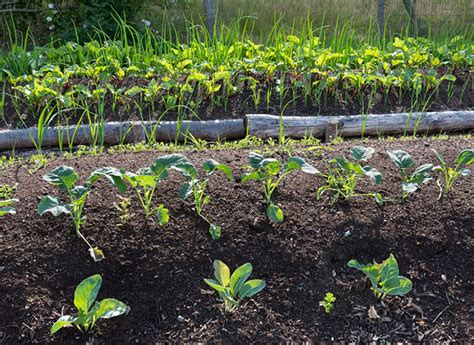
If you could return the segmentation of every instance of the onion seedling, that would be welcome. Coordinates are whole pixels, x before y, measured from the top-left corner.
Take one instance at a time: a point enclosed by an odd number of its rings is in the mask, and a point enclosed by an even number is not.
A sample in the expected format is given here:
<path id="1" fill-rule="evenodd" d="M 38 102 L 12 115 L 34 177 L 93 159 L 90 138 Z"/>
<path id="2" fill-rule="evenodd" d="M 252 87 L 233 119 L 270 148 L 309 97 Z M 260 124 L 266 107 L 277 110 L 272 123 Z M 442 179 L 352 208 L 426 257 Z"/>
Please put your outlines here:
<path id="1" fill-rule="evenodd" d="M 51 334 L 53 334 L 65 327 L 75 326 L 81 331 L 87 331 L 93 328 L 97 320 L 102 319 L 107 319 L 129 313 L 130 308 L 127 305 L 117 299 L 107 298 L 97 302 L 96 299 L 102 283 L 102 277 L 97 274 L 83 280 L 76 288 L 74 296 L 74 304 L 78 311 L 77 316 L 64 315 L 59 318 L 53 325 L 51 328 Z"/>
<path id="2" fill-rule="evenodd" d="M 203 168 L 206 177 L 198 178 L 197 170 L 191 163 L 186 170 L 183 170 L 183 175 L 189 180 L 183 184 L 180 190 L 180 199 L 185 200 L 191 196 L 193 197 L 197 215 L 199 216 L 209 224 L 209 232 L 213 240 L 220 238 L 221 234 L 221 227 L 214 224 L 207 219 L 202 213 L 204 206 L 210 202 L 211 197 L 205 193 L 210 177 L 217 171 L 223 172 L 229 180 L 233 180 L 232 170 L 226 165 L 211 159 L 204 163 Z"/>
<path id="3" fill-rule="evenodd" d="M 40 215 L 44 215 L 46 213 L 50 213 L 54 216 L 59 216 L 63 214 L 67 214 L 71 216 L 75 227 L 76 234 L 88 245 L 90 254 L 94 261 L 101 261 L 104 257 L 103 252 L 97 247 L 93 247 L 80 231 L 81 226 L 86 223 L 86 217 L 83 215 L 85 203 L 87 198 L 92 191 L 92 186 L 96 181 L 102 177 L 107 177 L 116 187 L 125 192 L 126 186 L 121 179 L 121 172 L 114 168 L 104 168 L 98 169 L 91 174 L 84 185 L 76 185 L 79 177 L 73 168 L 68 166 L 59 166 L 43 177 L 43 179 L 55 187 L 59 188 L 61 192 L 65 193 L 67 201 L 62 201 L 60 197 L 48 195 L 41 200 L 37 210 Z"/>
<path id="4" fill-rule="evenodd" d="M 253 268 L 251 264 L 247 263 L 237 268 L 231 275 L 229 267 L 226 264 L 219 260 L 215 260 L 213 264 L 214 268 L 214 275 L 215 279 L 204 279 L 205 283 L 218 292 L 219 295 L 224 304 L 226 312 L 233 312 L 243 299 L 252 297 L 264 289 L 266 286 L 265 281 L 258 279 L 246 281 L 252 273 Z"/>
<path id="5" fill-rule="evenodd" d="M 439 161 L 440 165 L 434 167 L 433 170 L 438 171 L 442 173 L 444 178 L 444 189 L 442 186 L 439 178 L 437 179 L 437 183 L 440 189 L 440 192 L 438 200 L 444 195 L 442 194 L 448 194 L 452 190 L 454 182 L 460 177 L 466 177 L 470 175 L 471 170 L 464 168 L 474 162 L 474 150 L 464 150 L 460 152 L 455 162 L 456 165 L 453 167 L 448 166 L 443 156 L 435 150 L 432 150 Z"/>
<path id="6" fill-rule="evenodd" d="M 328 168 L 328 174 L 321 174 L 326 180 L 326 185 L 319 187 L 316 196 L 319 201 L 321 197 L 327 191 L 333 194 L 331 201 L 333 203 L 340 199 L 347 200 L 353 197 L 369 196 L 374 198 L 379 205 L 383 205 L 383 196 L 379 193 L 357 193 L 357 187 L 358 183 L 363 176 L 368 176 L 376 185 L 380 184 L 382 180 L 382 176 L 380 172 L 374 168 L 368 165 L 364 165 L 373 155 L 375 151 L 373 148 L 366 148 L 359 146 L 351 147 L 351 155 L 353 162 L 343 157 L 337 157 L 329 162 L 336 166 L 333 168 Z"/>
<path id="7" fill-rule="evenodd" d="M 403 193 L 402 196 L 404 200 L 411 194 L 415 192 L 419 189 L 421 185 L 426 183 L 432 179 L 431 174 L 434 168 L 433 164 L 426 164 L 422 165 L 415 170 L 412 175 L 409 175 L 408 171 L 414 164 L 412 157 L 406 152 L 402 150 L 397 150 L 393 151 L 386 151 L 391 159 L 400 170 L 402 178 L 402 189 Z"/>
<path id="8" fill-rule="evenodd" d="M 320 172 L 311 165 L 307 163 L 303 158 L 297 157 L 291 157 L 286 164 L 283 164 L 276 159 L 272 158 L 266 158 L 252 151 L 249 156 L 251 172 L 247 173 L 242 176 L 241 181 L 244 182 L 251 180 L 257 180 L 262 182 L 267 205 L 267 217 L 274 222 L 282 222 L 284 219 L 284 214 L 280 207 L 275 204 L 272 200 L 273 193 L 287 175 L 295 171 L 302 171 L 309 174 L 317 174 Z"/>
<path id="9" fill-rule="evenodd" d="M 371 289 L 374 293 L 377 299 L 380 301 L 387 295 L 394 296 L 401 296 L 406 294 L 412 290 L 412 283 L 410 279 L 399 275 L 399 270 L 397 261 L 391 253 L 388 259 L 379 264 L 376 263 L 364 265 L 353 259 L 348 262 L 348 266 L 356 269 L 365 273 L 370 280 L 372 285 Z"/>

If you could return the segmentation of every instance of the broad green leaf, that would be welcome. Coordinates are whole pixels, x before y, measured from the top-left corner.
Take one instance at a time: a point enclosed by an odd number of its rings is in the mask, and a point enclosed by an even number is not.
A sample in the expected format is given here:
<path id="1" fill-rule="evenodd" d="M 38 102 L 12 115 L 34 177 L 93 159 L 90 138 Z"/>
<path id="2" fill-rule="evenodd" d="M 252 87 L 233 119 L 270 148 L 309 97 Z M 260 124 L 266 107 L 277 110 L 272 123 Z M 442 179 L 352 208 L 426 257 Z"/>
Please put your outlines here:
<path id="1" fill-rule="evenodd" d="M 237 295 L 240 289 L 251 274 L 253 269 L 252 265 L 249 263 L 245 263 L 247 264 L 242 265 L 235 270 L 232 274 L 231 278 L 230 279 L 230 292 L 233 296 Z"/>
<path id="2" fill-rule="evenodd" d="M 469 165 L 473 163 L 474 161 L 474 150 L 463 150 L 458 156 L 456 160 L 456 164 L 460 164 Z"/>
<path id="3" fill-rule="evenodd" d="M 110 167 L 106 167 L 95 170 L 88 179 L 87 182 L 90 185 L 94 184 L 98 180 L 103 177 L 106 177 L 111 183 L 114 186 L 118 189 L 120 193 L 124 193 L 127 189 L 127 184 L 125 183 L 123 178 L 124 172 L 116 168 Z"/>
<path id="4" fill-rule="evenodd" d="M 98 308 L 94 314 L 95 319 L 103 318 L 104 319 L 110 318 L 122 315 L 127 313 L 131 309 L 127 305 L 120 301 L 116 299 L 109 298 L 103 300 L 98 303 Z"/>
<path id="5" fill-rule="evenodd" d="M 464 169 L 460 171 L 460 174 L 465 177 L 470 175 L 471 174 L 471 170 L 467 169 Z"/>
<path id="6" fill-rule="evenodd" d="M 395 150 L 393 151 L 387 151 L 388 154 L 392 161 L 402 170 L 406 170 L 413 166 L 414 162 L 411 156 L 406 152 L 402 150 Z"/>
<path id="7" fill-rule="evenodd" d="M 250 280 L 243 284 L 238 293 L 240 298 L 250 298 L 264 289 L 266 285 L 264 281 L 262 280 L 257 279 L 255 280 Z"/>
<path id="8" fill-rule="evenodd" d="M 77 319 L 77 317 L 70 316 L 66 315 L 62 316 L 52 325 L 50 332 L 51 330 L 51 334 L 55 334 L 58 331 L 64 327 L 67 327 L 72 325 Z"/>
<path id="9" fill-rule="evenodd" d="M 0 208 L 0 217 L 2 217 L 8 214 L 12 215 L 16 214 L 16 212 L 15 208 L 11 207 L 4 207 Z"/>
<path id="10" fill-rule="evenodd" d="M 233 177 L 231 169 L 226 165 L 211 159 L 212 160 L 207 161 L 203 166 L 204 171 L 209 175 L 210 174 L 217 170 L 221 171 L 226 175 L 229 180 L 233 180 Z"/>
<path id="11" fill-rule="evenodd" d="M 319 174 L 320 172 L 315 168 L 311 165 L 306 162 L 303 158 L 297 157 L 291 157 L 288 161 L 288 162 L 285 166 L 284 170 L 286 171 L 301 170 L 306 173 L 311 174 Z"/>
<path id="12" fill-rule="evenodd" d="M 444 166 L 446 165 L 446 163 L 444 157 L 434 149 L 432 149 L 433 152 L 440 163 Z"/>
<path id="13" fill-rule="evenodd" d="M 376 169 L 369 166 L 362 167 L 363 170 L 365 175 L 371 178 L 376 185 L 380 184 L 382 180 L 382 176 L 380 172 Z"/>
<path id="14" fill-rule="evenodd" d="M 96 299 L 102 283 L 102 277 L 97 274 L 83 280 L 77 287 L 75 291 L 74 298 L 74 304 L 78 310 L 87 313 L 91 307 L 94 303 Z"/>
<path id="15" fill-rule="evenodd" d="M 412 174 L 410 182 L 415 182 L 413 183 L 421 184 L 431 180 L 431 174 L 434 168 L 433 164 L 424 164 L 416 169 L 414 173 Z"/>
<path id="16" fill-rule="evenodd" d="M 50 213 L 54 216 L 58 216 L 62 214 L 69 214 L 70 212 L 71 206 L 63 203 L 63 202 L 56 197 L 50 196 L 49 195 L 43 198 L 38 206 L 37 212 L 41 215 L 43 215 L 48 212 Z"/>
<path id="17" fill-rule="evenodd" d="M 249 159 L 251 167 L 256 170 L 260 168 L 261 167 L 261 163 L 264 159 L 264 157 L 254 152 L 251 152 L 249 155 Z"/>
<path id="18" fill-rule="evenodd" d="M 168 170 L 172 168 L 184 174 L 187 174 L 192 177 L 196 177 L 197 173 L 194 167 L 186 158 L 186 157 L 180 154 L 173 154 L 157 158 L 150 167 L 150 170 L 160 179 L 164 179 L 168 177 Z"/>
<path id="19" fill-rule="evenodd" d="M 184 184 L 180 187 L 179 196 L 181 200 L 185 200 L 190 196 L 193 194 L 193 186 L 195 182 L 195 180 L 191 181 L 190 181 L 183 183 Z"/>
<path id="20" fill-rule="evenodd" d="M 398 264 L 395 258 L 391 253 L 389 257 L 389 258 L 384 261 L 380 274 L 381 274 L 381 281 L 383 282 L 399 276 L 399 273 Z"/>
<path id="21" fill-rule="evenodd" d="M 156 176 L 150 175 L 137 175 L 133 174 L 135 175 L 125 175 L 126 179 L 130 181 L 132 185 L 136 186 L 137 185 L 141 186 L 142 187 L 154 187 L 157 183 L 158 181 Z"/>
<path id="22" fill-rule="evenodd" d="M 341 157 L 337 157 L 330 161 L 337 164 L 340 168 L 346 172 L 352 172 L 353 170 L 353 164 L 349 161 L 346 159 Z"/>
<path id="23" fill-rule="evenodd" d="M 246 182 L 252 180 L 260 180 L 265 177 L 263 175 L 263 174 L 257 171 L 252 171 L 254 172 L 244 174 L 241 178 L 241 182 Z"/>
<path id="24" fill-rule="evenodd" d="M 361 271 L 366 274 L 369 278 L 373 287 L 377 286 L 380 279 L 380 272 L 377 264 L 370 265 L 366 265 L 360 264 L 357 260 L 353 259 L 348 262 L 348 266 L 352 268 L 354 268 Z"/>
<path id="25" fill-rule="evenodd" d="M 61 190 L 66 191 L 72 189 L 79 178 L 77 174 L 73 168 L 68 166 L 59 166 L 43 177 L 43 179 L 54 186 L 59 187 Z"/>
<path id="26" fill-rule="evenodd" d="M 351 148 L 351 154 L 354 159 L 358 161 L 368 162 L 367 161 L 372 157 L 375 152 L 375 150 L 374 149 L 369 147 L 367 148 L 360 146 L 355 146 Z"/>
<path id="27" fill-rule="evenodd" d="M 214 268 L 214 275 L 215 277 L 222 286 L 227 287 L 229 283 L 230 279 L 230 270 L 228 266 L 226 264 L 219 260 L 215 260 L 213 264 Z"/>
<path id="28" fill-rule="evenodd" d="M 277 223 L 283 222 L 284 218 L 284 216 L 283 212 L 280 207 L 272 203 L 270 203 L 267 208 L 267 215 L 270 220 Z"/>
<path id="29" fill-rule="evenodd" d="M 266 174 L 270 176 L 276 176 L 279 174 L 281 167 L 280 168 L 280 163 L 276 160 L 272 158 L 269 158 L 262 161 L 262 165 Z"/>
<path id="30" fill-rule="evenodd" d="M 418 184 L 416 183 L 409 183 L 403 182 L 402 185 L 402 190 L 407 193 L 413 193 L 417 191 L 418 189 Z"/>
<path id="31" fill-rule="evenodd" d="M 412 281 L 409 279 L 405 277 L 401 276 L 397 276 L 392 278 L 384 283 L 383 288 L 384 293 L 388 295 L 395 296 L 399 296 L 404 295 L 411 291 L 412 289 Z"/>
<path id="32" fill-rule="evenodd" d="M 102 250 L 97 247 L 93 247 L 95 248 L 89 248 L 89 253 L 91 257 L 92 257 L 95 262 L 99 262 L 103 260 L 105 257 Z"/>
<path id="33" fill-rule="evenodd" d="M 218 226 L 214 224 L 210 224 L 209 231 L 210 234 L 212 239 L 215 240 L 219 239 L 221 236 L 221 227 Z"/>
<path id="34" fill-rule="evenodd" d="M 169 221 L 169 211 L 163 205 L 159 205 L 158 209 L 157 210 L 157 216 L 160 227 L 168 223 Z"/>
<path id="35" fill-rule="evenodd" d="M 225 291 L 225 287 L 219 284 L 220 283 L 212 279 L 204 279 L 204 282 L 212 288 L 219 292 L 224 293 Z"/>

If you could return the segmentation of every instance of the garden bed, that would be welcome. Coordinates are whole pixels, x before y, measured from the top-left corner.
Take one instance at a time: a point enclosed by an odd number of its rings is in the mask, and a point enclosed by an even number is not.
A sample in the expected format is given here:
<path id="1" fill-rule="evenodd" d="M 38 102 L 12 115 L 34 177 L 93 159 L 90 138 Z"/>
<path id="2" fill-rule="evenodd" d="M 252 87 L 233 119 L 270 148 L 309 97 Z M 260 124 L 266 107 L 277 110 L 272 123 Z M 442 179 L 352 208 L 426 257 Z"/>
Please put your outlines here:
<path id="1" fill-rule="evenodd" d="M 143 214 L 134 198 L 129 212 L 135 215 L 126 226 L 119 227 L 119 211 L 111 204 L 118 200 L 117 191 L 105 180 L 98 183 L 86 205 L 87 222 L 83 229 L 85 235 L 104 250 L 106 258 L 97 264 L 92 261 L 83 242 L 75 236 L 73 226 L 68 218 L 37 215 L 36 211 L 40 198 L 54 191 L 41 177 L 58 165 L 71 165 L 83 178 L 99 167 L 112 166 L 135 170 L 149 164 L 162 153 L 151 152 L 108 154 L 70 159 L 57 158 L 32 176 L 21 166 L 10 167 L 0 178 L 0 183 L 18 183 L 15 197 L 22 201 L 16 206 L 17 215 L 4 217 L 0 225 L 1 278 L 0 283 L 0 337 L 3 343 L 93 343 L 214 342 L 232 343 L 326 341 L 349 341 L 353 342 L 390 341 L 432 342 L 451 341 L 468 342 L 472 340 L 474 299 L 472 293 L 474 277 L 473 232 L 473 178 L 461 179 L 450 196 L 437 202 L 438 189 L 433 180 L 402 203 L 399 173 L 387 155 L 386 150 L 403 149 L 411 153 L 417 164 L 436 162 L 431 149 L 437 149 L 451 163 L 462 149 L 472 148 L 474 141 L 465 139 L 436 140 L 426 138 L 406 141 L 367 141 L 362 144 L 375 148 L 376 153 L 370 164 L 382 172 L 384 182 L 378 187 L 362 183 L 361 189 L 381 192 L 387 202 L 380 207 L 371 199 L 356 199 L 331 205 L 328 199 L 316 201 L 315 194 L 323 179 L 296 173 L 282 183 L 274 198 L 285 212 L 285 222 L 275 225 L 267 221 L 261 186 L 256 183 L 229 182 L 220 174 L 210 181 L 209 190 L 213 200 L 206 208 L 206 214 L 222 227 L 222 237 L 215 242 L 209 238 L 208 225 L 195 215 L 190 203 L 178 200 L 178 189 L 184 178 L 175 173 L 159 186 L 158 197 L 170 210 L 170 223 L 162 228 L 153 221 L 145 225 Z M 128 315 L 99 322 L 90 334 L 82 334 L 71 328 L 51 336 L 48 330 L 61 313 L 71 313 L 74 289 L 81 280 L 98 272 L 104 279 L 99 298 L 112 297 L 120 299 L 132 308 Z M 267 288 L 250 300 L 246 300 L 234 314 L 224 314 L 221 304 L 202 279 L 212 277 L 212 263 L 216 258 L 224 261 L 233 269 L 246 262 L 252 262 L 255 277 L 266 280 Z M 413 281 L 413 291 L 404 297 L 387 297 L 383 303 L 377 303 L 362 273 L 346 266 L 349 260 L 355 258 L 364 263 L 385 260 L 392 252 L 400 264 L 400 273 Z M 243 167 L 248 165 L 248 150 L 189 151 L 185 154 L 196 166 L 211 158 L 230 165 L 237 176 L 244 172 Z M 331 146 L 331 150 L 299 150 L 293 151 L 324 172 L 327 160 L 337 155 L 347 155 L 353 141 Z M 327 316 L 318 304 L 328 290 L 337 297 L 334 311 Z M 379 317 L 368 313 L 372 305 Z"/>

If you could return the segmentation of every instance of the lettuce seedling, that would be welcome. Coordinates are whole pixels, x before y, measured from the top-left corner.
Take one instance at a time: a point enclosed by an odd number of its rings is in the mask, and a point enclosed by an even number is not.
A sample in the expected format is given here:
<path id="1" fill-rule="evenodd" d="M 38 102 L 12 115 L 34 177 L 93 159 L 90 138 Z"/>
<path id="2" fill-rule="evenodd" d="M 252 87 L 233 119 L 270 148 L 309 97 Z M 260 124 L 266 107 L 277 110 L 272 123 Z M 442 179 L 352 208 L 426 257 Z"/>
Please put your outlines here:
<path id="1" fill-rule="evenodd" d="M 327 292 L 323 300 L 319 302 L 319 305 L 324 309 L 325 313 L 329 314 L 333 311 L 334 307 L 334 304 L 336 300 L 336 297 L 331 292 Z"/>
<path id="2" fill-rule="evenodd" d="M 391 159 L 400 170 L 402 178 L 402 189 L 403 193 L 402 196 L 404 200 L 411 194 L 415 192 L 419 189 L 422 184 L 426 183 L 432 179 L 431 174 L 434 168 L 433 164 L 426 164 L 422 165 L 415 170 L 412 175 L 409 175 L 408 171 L 414 164 L 412 157 L 406 152 L 402 150 L 397 150 L 393 151 L 386 151 Z"/>
<path id="3" fill-rule="evenodd" d="M 390 254 L 389 258 L 379 264 L 376 263 L 372 264 L 364 265 L 353 259 L 348 262 L 348 266 L 359 270 L 366 274 L 370 280 L 372 285 L 371 289 L 375 294 L 376 298 L 380 301 L 387 295 L 394 296 L 400 296 L 406 294 L 412 290 L 412 283 L 410 279 L 399 275 L 399 271 L 398 264 L 394 256 Z"/>
<path id="4" fill-rule="evenodd" d="M 0 200 L 0 217 L 2 217 L 8 214 L 12 214 L 10 215 L 16 214 L 16 211 L 14 207 L 12 207 L 13 204 L 19 202 L 19 200 L 17 199 L 3 199 L 5 200 Z"/>
<path id="5" fill-rule="evenodd" d="M 445 194 L 447 195 L 452 189 L 455 181 L 460 177 L 465 177 L 470 175 L 471 171 L 465 167 L 474 162 L 474 150 L 464 150 L 460 152 L 455 162 L 456 165 L 453 167 L 448 166 L 443 156 L 435 150 L 432 150 L 439 161 L 440 165 L 434 167 L 433 170 L 437 171 L 442 173 L 444 178 L 444 189 L 442 186 L 439 178 L 437 179 L 437 183 L 440 189 L 439 200 Z"/>
<path id="6" fill-rule="evenodd" d="M 351 147 L 351 155 L 353 162 L 343 157 L 336 157 L 329 162 L 334 164 L 334 168 L 328 167 L 328 174 L 321 174 L 326 180 L 326 185 L 319 187 L 316 196 L 318 201 L 326 191 L 333 194 L 331 201 L 332 205 L 340 199 L 347 200 L 353 197 L 369 196 L 374 198 L 379 205 L 383 205 L 383 196 L 379 193 L 356 193 L 357 186 L 361 178 L 365 176 L 369 177 L 376 185 L 380 184 L 382 180 L 382 176 L 380 172 L 374 168 L 365 164 L 373 155 L 375 151 L 373 148 L 366 148 L 359 146 Z"/>
<path id="7" fill-rule="evenodd" d="M 169 219 L 169 211 L 161 204 L 157 206 L 153 206 L 153 201 L 157 187 L 160 181 L 168 178 L 170 169 L 183 173 L 189 170 L 192 165 L 185 156 L 178 154 L 174 154 L 157 158 L 149 167 L 140 169 L 136 172 L 122 172 L 122 181 L 127 181 L 135 192 L 144 210 L 146 222 L 148 221 L 151 215 L 156 213 L 160 225 L 164 225 L 168 223 Z"/>
<path id="8" fill-rule="evenodd" d="M 53 325 L 51 328 L 51 334 L 53 334 L 65 327 L 75 326 L 81 331 L 87 331 L 93 328 L 98 319 L 106 319 L 122 315 L 128 313 L 130 309 L 127 305 L 117 299 L 107 298 L 97 302 L 96 299 L 102 283 L 102 277 L 97 274 L 83 280 L 76 288 L 74 296 L 74 304 L 78 311 L 77 316 L 64 315 L 59 318 Z"/>
<path id="9" fill-rule="evenodd" d="M 211 159 L 206 162 L 202 167 L 206 175 L 202 178 L 198 178 L 197 169 L 191 164 L 181 172 L 189 180 L 184 183 L 180 189 L 180 199 L 185 200 L 191 196 L 193 197 L 195 206 L 196 213 L 209 224 L 209 231 L 213 241 L 221 237 L 221 227 L 214 224 L 207 219 L 202 213 L 204 206 L 210 202 L 211 200 L 210 196 L 205 193 L 210 177 L 217 171 L 223 172 L 229 180 L 233 180 L 232 170 L 226 165 Z"/>
<path id="10" fill-rule="evenodd" d="M 263 280 L 256 279 L 247 281 L 251 274 L 253 269 L 251 264 L 247 263 L 237 268 L 231 276 L 229 266 L 219 260 L 215 260 L 213 264 L 214 268 L 214 275 L 215 279 L 204 279 L 204 282 L 212 288 L 217 291 L 225 306 L 225 311 L 232 312 L 240 304 L 243 299 L 252 297 L 264 289 L 266 285 Z"/>
<path id="11" fill-rule="evenodd" d="M 46 213 L 50 213 L 54 216 L 59 216 L 63 214 L 67 214 L 71 216 L 75 227 L 76 234 L 88 245 L 90 255 L 96 262 L 101 261 L 104 257 L 102 250 L 92 246 L 80 231 L 81 226 L 86 223 L 86 218 L 83 214 L 86 200 L 92 190 L 92 186 L 100 177 L 105 177 L 111 181 L 113 185 L 117 186 L 120 190 L 124 191 L 126 186 L 121 179 L 121 172 L 114 168 L 104 168 L 98 169 L 91 174 L 84 185 L 76 185 L 79 177 L 73 168 L 68 166 L 59 166 L 43 177 L 44 180 L 57 188 L 66 195 L 66 201 L 62 201 L 60 197 L 48 195 L 41 200 L 37 210 L 40 215 L 44 215 Z"/>
<path id="12" fill-rule="evenodd" d="M 247 173 L 242 176 L 241 181 L 244 182 L 251 180 L 257 180 L 262 182 L 267 205 L 267 217 L 274 222 L 282 222 L 284 219 L 284 214 L 280 207 L 273 203 L 272 198 L 273 193 L 287 175 L 295 171 L 302 171 L 309 174 L 317 174 L 320 172 L 311 165 L 306 162 L 303 158 L 297 157 L 291 157 L 286 164 L 283 164 L 276 159 L 272 158 L 265 158 L 257 153 L 251 152 L 249 156 L 251 172 Z"/>

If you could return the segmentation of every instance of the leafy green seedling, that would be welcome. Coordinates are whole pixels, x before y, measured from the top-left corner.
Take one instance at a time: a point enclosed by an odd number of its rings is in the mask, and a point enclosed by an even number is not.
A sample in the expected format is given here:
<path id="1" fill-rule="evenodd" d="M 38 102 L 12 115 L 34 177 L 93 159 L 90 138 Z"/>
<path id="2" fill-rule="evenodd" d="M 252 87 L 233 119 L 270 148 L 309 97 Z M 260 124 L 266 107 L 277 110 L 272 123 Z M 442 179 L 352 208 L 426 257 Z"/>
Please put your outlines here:
<path id="1" fill-rule="evenodd" d="M 102 177 L 106 177 L 116 186 L 121 190 L 125 192 L 126 186 L 121 179 L 121 172 L 114 168 L 104 168 L 98 169 L 91 174 L 84 185 L 76 185 L 79 177 L 73 168 L 68 166 L 59 166 L 43 177 L 45 181 L 58 188 L 66 195 L 66 201 L 62 201 L 60 197 L 48 195 L 41 200 L 37 210 L 40 215 L 44 215 L 46 213 L 50 213 L 54 216 L 59 216 L 63 214 L 69 214 L 74 222 L 76 234 L 89 246 L 89 252 L 91 256 L 96 262 L 101 261 L 104 257 L 102 250 L 92 246 L 82 234 L 80 230 L 81 226 L 86 223 L 86 218 L 83 214 L 86 200 L 92 190 L 92 186 L 96 181 Z"/>
<path id="2" fill-rule="evenodd" d="M 372 264 L 364 265 L 353 259 L 348 262 L 348 267 L 355 268 L 365 273 L 370 280 L 372 285 L 371 289 L 375 294 L 376 298 L 380 301 L 387 295 L 394 296 L 400 296 L 406 294 L 412 290 L 412 283 L 410 279 L 399 275 L 399 271 L 398 264 L 394 256 L 390 254 L 389 258 L 379 264 L 376 263 Z"/>
<path id="3" fill-rule="evenodd" d="M 83 280 L 76 288 L 74 296 L 74 304 L 78 311 L 77 316 L 63 315 L 52 325 L 51 332 L 53 334 L 65 327 L 75 326 L 81 331 L 87 331 L 93 328 L 97 320 L 102 319 L 107 319 L 129 313 L 130 308 L 122 302 L 116 299 L 108 298 L 96 302 L 96 299 L 102 283 L 102 277 L 97 274 Z"/>
<path id="4" fill-rule="evenodd" d="M 12 205 L 15 203 L 19 202 L 19 200 L 17 199 L 6 199 L 4 200 L 0 200 L 0 217 L 2 217 L 8 214 L 12 214 L 10 215 L 16 214 L 16 210 L 15 209 Z"/>
<path id="5" fill-rule="evenodd" d="M 391 159 L 400 170 L 402 178 L 402 189 L 403 193 L 402 196 L 404 200 L 411 194 L 415 192 L 419 189 L 422 184 L 426 183 L 432 179 L 431 174 L 434 168 L 433 164 L 426 164 L 422 165 L 415 170 L 412 175 L 409 175 L 408 171 L 414 164 L 412 157 L 406 152 L 402 150 L 397 150 L 393 151 L 386 151 Z"/>
<path id="6" fill-rule="evenodd" d="M 251 274 L 253 269 L 251 264 L 247 263 L 237 268 L 231 276 L 229 266 L 219 260 L 215 260 L 213 264 L 214 268 L 214 275 L 215 279 L 204 279 L 205 283 L 218 292 L 220 297 L 224 303 L 225 309 L 228 313 L 232 311 L 240 304 L 243 299 L 252 297 L 264 289 L 266 285 L 263 280 L 256 279 L 247 281 Z"/>
<path id="7" fill-rule="evenodd" d="M 440 165 L 434 167 L 433 170 L 438 171 L 442 173 L 444 178 L 444 189 L 442 186 L 438 177 L 437 183 L 440 189 L 439 200 L 445 194 L 447 195 L 452 189 L 455 181 L 460 177 L 465 177 L 470 175 L 471 171 L 465 168 L 474 162 L 474 150 L 464 150 L 460 152 L 455 162 L 456 165 L 453 167 L 448 166 L 443 156 L 435 150 L 432 150 L 439 161 Z"/>
<path id="8" fill-rule="evenodd" d="M 326 185 L 319 187 L 316 196 L 318 201 L 325 192 L 331 192 L 333 195 L 331 199 L 331 203 L 335 203 L 340 199 L 347 200 L 353 197 L 369 196 L 374 198 L 379 205 L 383 205 L 383 196 L 379 193 L 357 193 L 357 187 L 358 183 L 363 176 L 367 176 L 377 185 L 381 183 L 382 179 L 381 173 L 373 167 L 364 164 L 372 157 L 375 151 L 373 148 L 366 148 L 359 146 L 351 147 L 351 155 L 353 162 L 343 157 L 337 157 L 330 161 L 335 167 L 329 167 L 327 175 L 321 174 L 326 180 Z"/>
<path id="9" fill-rule="evenodd" d="M 295 171 L 302 171 L 309 174 L 317 174 L 320 172 L 311 165 L 307 163 L 303 158 L 297 157 L 291 157 L 286 164 L 283 164 L 276 159 L 272 158 L 265 158 L 257 153 L 251 152 L 249 156 L 251 172 L 247 173 L 242 176 L 241 181 L 244 182 L 251 180 L 257 180 L 263 183 L 267 206 L 267 217 L 274 222 L 282 222 L 284 219 L 284 214 L 280 207 L 273 203 L 272 198 L 273 193 L 287 175 Z"/>
<path id="10" fill-rule="evenodd" d="M 157 187 L 160 181 L 168 178 L 170 169 L 171 169 L 184 173 L 192 167 L 192 165 L 185 156 L 178 154 L 174 154 L 157 158 L 149 167 L 140 169 L 136 172 L 122 172 L 122 176 L 123 180 L 128 182 L 137 196 L 144 210 L 146 220 L 148 221 L 151 215 L 156 213 L 160 225 L 164 225 L 168 223 L 169 219 L 169 211 L 161 204 L 157 206 L 153 206 L 153 201 Z"/>
<path id="11" fill-rule="evenodd" d="M 336 300 L 336 297 L 331 292 L 327 292 L 323 300 L 319 302 L 319 304 L 324 310 L 327 314 L 329 314 L 333 311 L 334 307 L 334 304 Z"/>
<path id="12" fill-rule="evenodd" d="M 210 196 L 205 193 L 210 177 L 217 171 L 223 172 L 229 180 L 233 180 L 232 170 L 226 165 L 211 159 L 204 164 L 203 169 L 206 175 L 202 178 L 198 178 L 197 169 L 191 164 L 187 168 L 187 170 L 183 169 L 183 175 L 189 180 L 183 184 L 180 190 L 180 196 L 181 200 L 185 200 L 191 196 L 193 197 L 196 211 L 197 214 L 209 224 L 209 231 L 212 238 L 215 240 L 221 237 L 221 227 L 214 224 L 207 219 L 202 213 L 204 206 L 209 203 L 211 199 Z"/>

